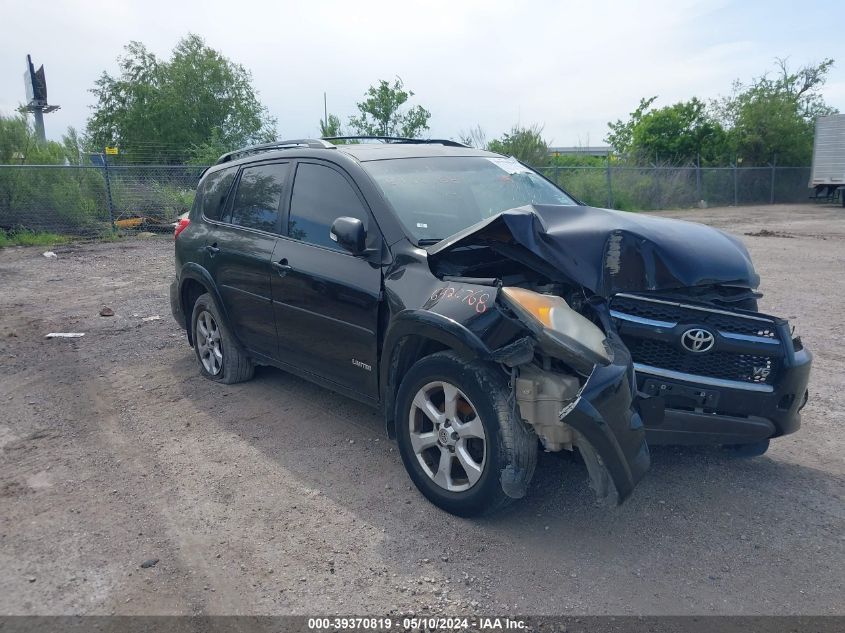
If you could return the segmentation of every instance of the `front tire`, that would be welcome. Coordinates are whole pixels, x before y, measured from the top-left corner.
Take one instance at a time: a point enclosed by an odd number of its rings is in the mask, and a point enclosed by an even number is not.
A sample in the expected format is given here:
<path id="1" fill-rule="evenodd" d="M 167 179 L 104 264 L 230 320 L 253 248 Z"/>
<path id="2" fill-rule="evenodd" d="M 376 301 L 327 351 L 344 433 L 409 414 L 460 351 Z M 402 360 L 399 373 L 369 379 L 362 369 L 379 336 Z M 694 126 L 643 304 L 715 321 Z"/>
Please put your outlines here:
<path id="1" fill-rule="evenodd" d="M 192 312 L 192 330 L 195 350 L 201 374 L 208 379 L 227 384 L 233 384 L 246 381 L 254 376 L 254 364 L 239 346 L 223 323 L 218 310 L 209 293 L 200 296 L 195 303 Z"/>
<path id="2" fill-rule="evenodd" d="M 398 443 L 403 462 L 413 482 L 423 495 L 443 510 L 459 516 L 473 516 L 497 511 L 525 494 L 537 462 L 537 438 L 533 431 L 516 416 L 508 398 L 510 391 L 506 376 L 497 368 L 477 362 L 464 363 L 453 352 L 440 352 L 419 360 L 406 374 L 397 393 L 395 417 Z"/>

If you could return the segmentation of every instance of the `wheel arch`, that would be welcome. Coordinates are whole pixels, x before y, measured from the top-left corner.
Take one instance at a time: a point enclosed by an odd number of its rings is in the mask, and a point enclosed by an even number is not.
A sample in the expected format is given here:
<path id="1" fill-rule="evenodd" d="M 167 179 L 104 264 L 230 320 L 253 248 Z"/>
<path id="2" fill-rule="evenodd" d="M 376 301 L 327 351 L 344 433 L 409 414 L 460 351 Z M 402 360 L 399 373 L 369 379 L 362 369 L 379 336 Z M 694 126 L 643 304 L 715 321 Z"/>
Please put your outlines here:
<path id="1" fill-rule="evenodd" d="M 210 294 L 229 331 L 233 332 L 229 322 L 229 318 L 216 285 L 210 275 L 205 269 L 194 263 L 190 263 L 185 265 L 180 276 L 179 289 L 179 297 L 185 319 L 185 327 L 190 345 L 194 345 L 192 326 L 192 319 L 193 307 L 197 299 L 203 294 Z"/>
<path id="2" fill-rule="evenodd" d="M 456 321 L 445 316 L 425 310 L 405 310 L 395 317 L 386 335 L 380 365 L 380 372 L 382 392 L 382 404 L 385 420 L 386 432 L 390 438 L 395 438 L 395 413 L 396 393 L 403 378 L 410 368 L 420 359 L 440 351 L 453 351 L 463 359 L 468 361 L 481 358 L 486 360 L 490 358 L 490 350 L 475 334 Z"/>

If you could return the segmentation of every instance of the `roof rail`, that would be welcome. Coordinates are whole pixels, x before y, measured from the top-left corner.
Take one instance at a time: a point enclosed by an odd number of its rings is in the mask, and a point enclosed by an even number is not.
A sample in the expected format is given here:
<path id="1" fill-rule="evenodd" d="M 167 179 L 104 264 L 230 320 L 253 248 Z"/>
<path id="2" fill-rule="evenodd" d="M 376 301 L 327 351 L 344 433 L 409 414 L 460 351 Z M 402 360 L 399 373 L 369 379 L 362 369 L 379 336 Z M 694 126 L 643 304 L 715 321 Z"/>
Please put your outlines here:
<path id="1" fill-rule="evenodd" d="M 366 135 L 354 135 L 350 136 L 342 136 L 322 137 L 322 140 L 329 141 L 360 140 L 379 140 L 385 143 L 433 144 L 440 144 L 445 146 L 469 148 L 469 146 L 454 140 L 444 139 L 426 139 L 388 136 Z"/>
<path id="2" fill-rule="evenodd" d="M 333 144 L 322 139 L 292 139 L 272 142 L 245 147 L 223 154 L 218 159 L 215 164 L 219 164 L 232 161 L 242 157 L 263 152 L 293 148 L 302 147 L 317 149 L 335 149 Z"/>

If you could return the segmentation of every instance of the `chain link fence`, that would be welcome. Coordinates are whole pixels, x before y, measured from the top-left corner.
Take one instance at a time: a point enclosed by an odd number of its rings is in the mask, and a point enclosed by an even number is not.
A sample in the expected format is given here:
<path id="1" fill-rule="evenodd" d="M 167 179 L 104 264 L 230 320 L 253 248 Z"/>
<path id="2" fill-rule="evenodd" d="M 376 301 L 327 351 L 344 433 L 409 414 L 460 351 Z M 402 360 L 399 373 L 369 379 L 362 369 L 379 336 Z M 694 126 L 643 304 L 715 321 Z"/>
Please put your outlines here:
<path id="1" fill-rule="evenodd" d="M 47 232 L 68 235 L 91 236 L 115 230 L 144 230 L 156 232 L 170 231 L 177 217 L 191 207 L 196 185 L 205 167 L 188 166 L 104 165 L 80 166 L 0 165 L 0 228 L 7 233 L 22 231 Z"/>
<path id="2" fill-rule="evenodd" d="M 22 230 L 88 236 L 116 230 L 169 231 L 178 216 L 190 208 L 196 185 L 204 169 L 200 166 L 115 165 L 85 166 L 0 165 L 0 229 L 8 233 Z M 595 206 L 631 210 L 645 210 L 692 207 L 700 205 L 719 206 L 798 202 L 808 200 L 810 168 L 800 167 L 721 168 L 607 167 L 553 167 L 538 168 L 543 174 L 586 203 Z"/>
<path id="3" fill-rule="evenodd" d="M 538 168 L 544 175 L 589 205 L 627 210 L 649 210 L 693 207 L 702 205 L 717 206 L 787 203 L 807 201 L 809 194 L 810 167 L 721 167 L 709 168 L 687 167 L 634 167 L 620 166 L 598 167 L 563 167 L 553 166 Z"/>

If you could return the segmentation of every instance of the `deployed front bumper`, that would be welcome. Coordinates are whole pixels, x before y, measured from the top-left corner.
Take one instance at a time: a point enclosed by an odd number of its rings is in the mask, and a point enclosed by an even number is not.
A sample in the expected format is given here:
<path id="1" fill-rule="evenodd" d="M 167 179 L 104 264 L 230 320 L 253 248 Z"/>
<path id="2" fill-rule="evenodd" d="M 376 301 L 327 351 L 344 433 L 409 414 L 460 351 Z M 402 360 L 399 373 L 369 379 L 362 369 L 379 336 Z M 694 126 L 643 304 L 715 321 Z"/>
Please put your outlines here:
<path id="1" fill-rule="evenodd" d="M 637 384 L 640 392 L 663 401 L 665 408 L 663 419 L 645 417 L 647 440 L 653 444 L 739 444 L 753 442 L 789 434 L 799 430 L 801 421 L 800 412 L 808 398 L 808 385 L 812 356 L 808 350 L 800 350 L 783 365 L 778 382 L 769 389 L 731 388 L 698 382 L 695 376 L 682 379 L 671 373 L 641 366 L 637 367 Z"/>
<path id="2" fill-rule="evenodd" d="M 613 337 L 608 337 L 614 349 L 614 362 L 607 366 L 596 366 L 582 390 L 576 404 L 563 420 L 588 441 L 608 472 L 615 486 L 619 502 L 627 498 L 650 466 L 650 456 L 641 417 L 632 407 L 634 383 L 631 361 L 627 350 Z"/>
<path id="3" fill-rule="evenodd" d="M 639 295 L 619 294 L 611 301 L 611 312 L 616 328 L 632 355 L 640 394 L 661 405 L 643 409 L 647 438 L 651 444 L 737 444 L 754 442 L 795 432 L 800 426 L 800 411 L 806 403 L 812 355 L 793 334 L 787 321 L 765 314 Z M 710 348 L 702 351 L 685 348 L 684 337 L 691 333 L 710 335 Z"/>
<path id="4" fill-rule="evenodd" d="M 628 496 L 650 466 L 650 458 L 641 417 L 631 406 L 636 391 L 630 354 L 614 333 L 606 339 L 613 350 L 613 360 L 608 366 L 595 365 L 584 383 L 572 374 L 541 368 L 533 363 L 519 366 L 514 384 L 515 398 L 523 421 L 533 427 L 544 447 L 552 452 L 577 448 L 587 467 L 592 488 L 600 501 L 621 502 Z"/>

